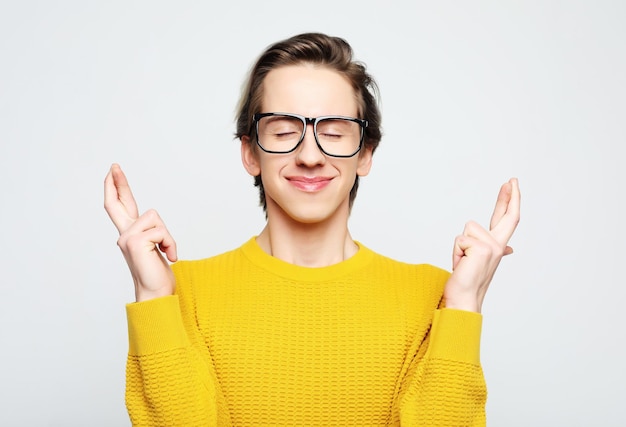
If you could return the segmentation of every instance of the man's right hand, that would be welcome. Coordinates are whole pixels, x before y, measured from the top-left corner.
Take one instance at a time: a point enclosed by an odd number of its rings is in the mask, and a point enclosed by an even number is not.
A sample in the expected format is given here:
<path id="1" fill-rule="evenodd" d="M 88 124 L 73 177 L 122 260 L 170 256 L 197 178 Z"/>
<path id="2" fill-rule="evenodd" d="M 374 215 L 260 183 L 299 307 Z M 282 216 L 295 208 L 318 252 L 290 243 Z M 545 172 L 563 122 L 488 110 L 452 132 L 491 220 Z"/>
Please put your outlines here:
<path id="1" fill-rule="evenodd" d="M 135 294 L 137 302 L 174 294 L 175 284 L 174 276 L 167 260 L 174 263 L 177 259 L 176 244 L 156 211 L 150 209 L 139 217 L 137 205 L 125 176 L 119 165 L 113 164 L 105 179 L 104 185 L 105 189 L 104 207 L 120 235 L 117 243 L 122 252 L 130 270 L 135 286 Z"/>

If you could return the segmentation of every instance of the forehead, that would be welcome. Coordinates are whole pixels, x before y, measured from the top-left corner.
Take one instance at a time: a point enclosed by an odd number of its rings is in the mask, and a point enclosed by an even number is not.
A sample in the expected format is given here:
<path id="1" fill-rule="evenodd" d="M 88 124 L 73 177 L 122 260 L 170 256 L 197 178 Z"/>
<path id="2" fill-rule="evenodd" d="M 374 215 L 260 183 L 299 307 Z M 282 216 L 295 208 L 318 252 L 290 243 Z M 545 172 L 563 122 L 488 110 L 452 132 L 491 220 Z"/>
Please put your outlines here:
<path id="1" fill-rule="evenodd" d="M 288 112 L 313 117 L 324 115 L 334 115 L 357 116 L 358 104 L 356 94 L 348 79 L 339 72 L 324 66 L 309 64 L 299 64 L 301 65 L 285 66 L 274 69 L 268 73 L 263 82 L 263 93 L 261 105 L 263 112 Z"/>

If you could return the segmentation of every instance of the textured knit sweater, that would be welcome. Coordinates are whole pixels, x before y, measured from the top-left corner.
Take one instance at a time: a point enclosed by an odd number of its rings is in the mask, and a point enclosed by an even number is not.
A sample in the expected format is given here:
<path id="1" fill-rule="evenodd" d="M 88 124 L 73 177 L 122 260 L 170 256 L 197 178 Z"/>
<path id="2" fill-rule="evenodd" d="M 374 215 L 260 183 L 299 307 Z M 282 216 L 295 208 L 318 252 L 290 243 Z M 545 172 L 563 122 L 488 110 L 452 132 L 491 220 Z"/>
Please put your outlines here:
<path id="1" fill-rule="evenodd" d="M 176 281 L 176 295 L 128 305 L 129 343 L 126 395 L 127 408 L 134 426 L 375 426 L 390 425 L 413 426 L 485 426 L 486 389 L 479 359 L 481 314 L 442 308 L 442 292 L 449 273 L 433 266 L 405 264 L 382 256 L 359 244 L 358 253 L 346 261 L 324 268 L 309 268 L 292 265 L 266 254 L 253 238 L 237 249 L 215 257 L 196 261 L 181 261 L 173 265 Z"/>

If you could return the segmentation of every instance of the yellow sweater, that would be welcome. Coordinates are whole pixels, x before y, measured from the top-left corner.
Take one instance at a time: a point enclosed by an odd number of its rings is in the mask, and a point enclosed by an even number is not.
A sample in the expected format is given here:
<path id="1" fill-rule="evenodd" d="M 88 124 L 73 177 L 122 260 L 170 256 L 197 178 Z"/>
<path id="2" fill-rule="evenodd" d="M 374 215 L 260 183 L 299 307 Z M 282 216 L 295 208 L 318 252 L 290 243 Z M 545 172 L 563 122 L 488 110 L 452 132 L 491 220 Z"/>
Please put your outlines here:
<path id="1" fill-rule="evenodd" d="M 176 295 L 128 305 L 129 345 L 126 403 L 133 426 L 373 426 L 390 425 L 413 426 L 485 426 L 486 389 L 479 359 L 481 314 L 439 308 L 448 273 L 433 266 L 405 264 L 382 256 L 359 244 L 358 254 L 343 262 L 322 269 L 294 266 L 264 253 L 253 238 L 236 250 L 211 258 L 195 261 L 182 261 L 173 265 L 177 283 Z"/>

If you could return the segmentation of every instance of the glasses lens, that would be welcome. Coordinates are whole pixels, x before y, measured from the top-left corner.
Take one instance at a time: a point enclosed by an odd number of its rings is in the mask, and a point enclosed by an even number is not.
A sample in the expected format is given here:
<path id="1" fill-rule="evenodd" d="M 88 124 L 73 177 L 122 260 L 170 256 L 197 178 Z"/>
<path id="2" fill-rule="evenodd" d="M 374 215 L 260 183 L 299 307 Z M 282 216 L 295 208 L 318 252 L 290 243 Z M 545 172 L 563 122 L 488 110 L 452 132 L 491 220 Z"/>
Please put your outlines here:
<path id="1" fill-rule="evenodd" d="M 320 120 L 317 124 L 316 132 L 318 141 L 324 151 L 331 155 L 342 156 L 347 156 L 355 154 L 358 150 L 361 142 L 362 129 L 359 123 L 350 120 L 339 118 L 331 118 Z"/>
<path id="2" fill-rule="evenodd" d="M 288 152 L 295 148 L 301 139 L 304 129 L 304 124 L 299 118 L 287 116 L 277 115 L 262 117 L 258 122 L 258 141 L 262 148 L 268 151 L 277 152 Z"/>

